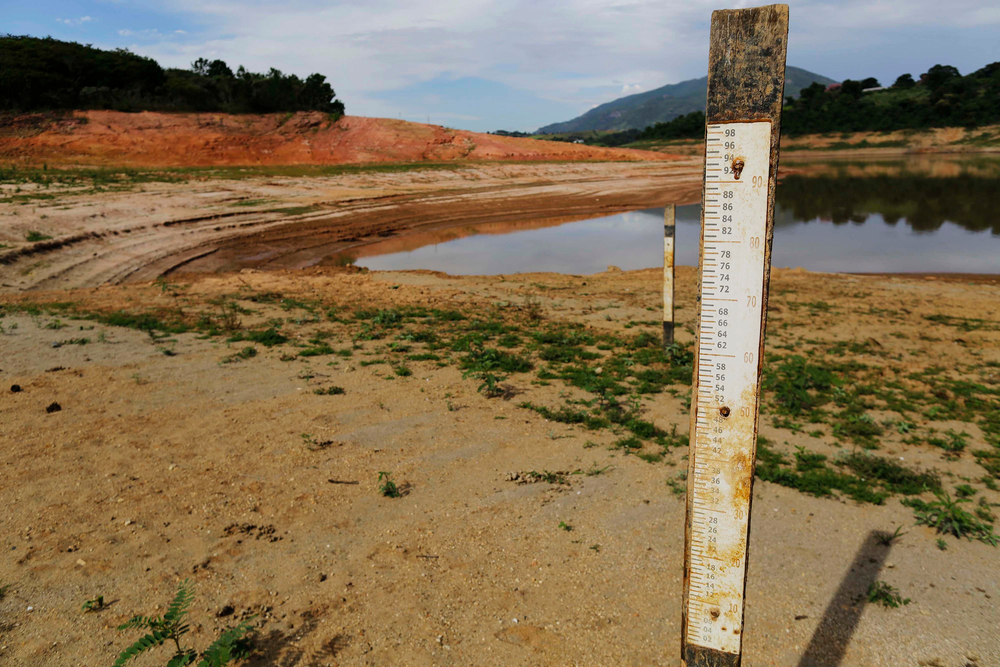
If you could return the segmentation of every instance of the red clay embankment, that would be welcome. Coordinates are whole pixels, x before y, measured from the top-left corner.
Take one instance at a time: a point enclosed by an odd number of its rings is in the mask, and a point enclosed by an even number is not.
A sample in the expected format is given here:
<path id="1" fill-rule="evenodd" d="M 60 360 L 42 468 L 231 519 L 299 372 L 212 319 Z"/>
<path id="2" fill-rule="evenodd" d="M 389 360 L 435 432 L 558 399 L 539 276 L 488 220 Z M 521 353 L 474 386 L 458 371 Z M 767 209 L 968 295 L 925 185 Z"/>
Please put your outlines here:
<path id="1" fill-rule="evenodd" d="M 483 134 L 391 119 L 346 116 L 333 123 L 326 114 L 311 111 L 293 114 L 237 115 L 218 113 L 185 113 L 90 111 L 78 111 L 65 114 L 29 114 L 0 117 L 0 161 L 7 163 L 65 165 L 77 164 L 146 167 L 171 167 L 251 165 L 333 164 L 460 160 L 489 161 L 664 160 L 675 156 L 648 151 L 615 149 Z"/>

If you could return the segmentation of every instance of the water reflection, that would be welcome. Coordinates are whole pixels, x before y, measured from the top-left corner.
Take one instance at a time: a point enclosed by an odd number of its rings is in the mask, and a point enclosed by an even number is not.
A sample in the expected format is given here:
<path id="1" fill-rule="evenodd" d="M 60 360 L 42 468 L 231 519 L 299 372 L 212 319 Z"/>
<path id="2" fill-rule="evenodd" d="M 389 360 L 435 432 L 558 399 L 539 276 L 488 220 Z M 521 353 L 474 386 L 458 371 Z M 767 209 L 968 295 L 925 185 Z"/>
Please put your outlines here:
<path id="1" fill-rule="evenodd" d="M 887 224 L 895 225 L 901 221 L 916 232 L 935 232 L 948 222 L 970 231 L 990 231 L 991 235 L 1000 236 L 1000 179 L 964 174 L 950 178 L 905 175 L 849 176 L 788 176 L 781 180 L 776 193 L 777 202 L 784 214 L 776 218 L 776 225 L 789 225 L 816 220 L 840 225 L 850 223 L 863 224 L 875 213 Z"/>
<path id="2" fill-rule="evenodd" d="M 1000 160 L 955 161 L 942 158 L 915 161 L 841 162 L 795 166 L 795 173 L 784 176 L 777 187 L 773 260 L 774 266 L 798 266 L 819 271 L 850 272 L 933 272 L 1000 273 Z M 501 226 L 458 227 L 409 235 L 357 249 L 350 259 L 376 270 L 429 269 L 454 274 L 496 274 L 543 271 L 577 274 L 595 273 L 612 264 L 626 270 L 659 266 L 662 261 L 662 207 L 581 221 L 534 221 L 516 230 Z M 697 265 L 701 207 L 696 204 L 677 207 L 677 264 Z M 331 261 L 348 261 L 343 255 Z"/>

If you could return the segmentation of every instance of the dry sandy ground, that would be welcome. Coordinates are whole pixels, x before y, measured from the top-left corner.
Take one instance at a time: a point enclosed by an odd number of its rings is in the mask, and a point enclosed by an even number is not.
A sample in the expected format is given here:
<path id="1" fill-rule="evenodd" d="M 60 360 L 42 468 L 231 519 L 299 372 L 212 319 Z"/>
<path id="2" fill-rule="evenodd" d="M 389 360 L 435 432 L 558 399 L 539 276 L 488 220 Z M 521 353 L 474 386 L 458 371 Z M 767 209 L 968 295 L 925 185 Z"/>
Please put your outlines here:
<path id="1" fill-rule="evenodd" d="M 571 276 L 535 275 L 454 278 L 426 273 L 362 273 L 317 269 L 175 278 L 170 285 L 130 285 L 5 297 L 75 302 L 80 310 L 182 311 L 193 319 L 219 295 L 236 295 L 243 331 L 275 319 L 291 341 L 235 363 L 221 362 L 247 345 L 187 332 L 154 342 L 146 333 L 66 316 L 10 312 L 0 320 L 0 471 L 0 585 L 10 585 L 0 605 L 0 663 L 20 666 L 106 665 L 134 635 L 113 630 L 134 613 L 160 613 L 182 578 L 197 582 L 191 640 L 201 648 L 232 619 L 258 613 L 258 652 L 249 665 L 676 665 L 679 652 L 684 506 L 671 488 L 685 464 L 682 446 L 654 464 L 609 448 L 617 435 L 548 421 L 516 404 L 526 400 L 550 406 L 584 393 L 561 382 L 539 383 L 534 372 L 510 377 L 517 397 L 485 399 L 451 362 L 410 361 L 411 376 L 397 376 L 389 365 L 361 363 L 390 356 L 402 328 L 382 340 L 360 341 L 352 356 L 293 357 L 297 345 L 324 332 L 333 349 L 349 348 L 359 326 L 327 320 L 326 310 L 429 304 L 470 313 L 496 313 L 522 326 L 540 310 L 540 327 L 562 322 L 627 336 L 644 330 L 659 308 L 658 271 Z M 1000 551 L 984 543 L 947 537 L 947 550 L 938 550 L 932 530 L 913 526 L 913 511 L 892 497 L 883 507 L 812 496 L 760 481 L 754 494 L 744 665 L 1000 666 Z M 966 331 L 924 318 L 935 314 L 999 321 L 1000 287 L 996 283 L 833 275 L 778 269 L 773 276 L 768 358 L 818 339 L 862 344 L 844 357 L 898 377 L 939 364 L 950 375 L 996 387 L 1000 334 L 992 325 Z M 934 423 L 969 433 L 969 449 L 950 459 L 928 445 L 908 445 L 888 430 L 876 453 L 944 472 L 949 490 L 966 476 L 988 502 L 1000 502 L 1000 494 L 984 488 L 970 451 L 986 446 L 976 423 Z M 776 427 L 768 413 L 761 430 L 788 454 L 797 446 L 831 454 L 851 448 L 824 431 L 818 438 Z M 687 430 L 681 393 L 643 396 L 644 417 L 665 429 Z M 679 342 L 690 343 L 694 310 L 694 269 L 679 268 Z M 913 602 L 895 610 L 857 601 L 874 579 L 887 581 Z M 508 471 L 592 471 L 567 477 L 568 484 L 514 484 Z M 386 470 L 407 489 L 402 499 L 380 497 L 375 480 Z M 274 302 L 273 294 L 323 302 L 319 321 L 290 301 Z M 907 534 L 888 548 L 875 543 L 871 533 L 902 525 Z M 84 615 L 79 606 L 99 594 L 112 604 L 104 611 Z M 344 395 L 314 395 L 314 388 L 343 386 Z"/>
<path id="2" fill-rule="evenodd" d="M 179 182 L 149 182 L 95 189 L 91 183 L 44 186 L 28 183 L 0 185 L 0 284 L 7 289 L 67 289 L 156 278 L 177 270 L 229 270 L 247 267 L 296 268 L 312 265 L 337 252 L 414 229 L 462 224 L 534 221 L 543 224 L 697 199 L 700 195 L 700 160 L 688 158 L 651 162 L 514 164 L 496 163 L 433 165 L 389 172 L 373 171 L 293 176 L 265 172 L 240 178 L 181 176 Z M 31 231 L 51 238 L 35 242 L 25 240 Z"/>

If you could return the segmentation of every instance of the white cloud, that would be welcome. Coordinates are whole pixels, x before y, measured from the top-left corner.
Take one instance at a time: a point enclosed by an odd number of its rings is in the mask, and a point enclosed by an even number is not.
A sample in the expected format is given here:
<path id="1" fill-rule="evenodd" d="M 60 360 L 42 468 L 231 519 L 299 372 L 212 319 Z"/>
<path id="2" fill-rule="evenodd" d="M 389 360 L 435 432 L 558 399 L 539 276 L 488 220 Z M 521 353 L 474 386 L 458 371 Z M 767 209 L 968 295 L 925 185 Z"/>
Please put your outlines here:
<path id="1" fill-rule="evenodd" d="M 164 36 L 156 29 L 144 29 L 140 30 L 122 29 L 117 31 L 119 36 L 153 38 Z"/>
<path id="2" fill-rule="evenodd" d="M 379 113 L 376 94 L 443 77 L 483 77 L 582 110 L 615 97 L 706 74 L 710 13 L 721 4 L 732 8 L 752 3 L 742 0 L 555 0 L 540 3 L 535 0 L 294 0 L 279 3 L 251 0 L 133 0 L 139 7 L 183 16 L 189 31 L 150 35 L 141 52 L 171 66 L 185 66 L 197 57 L 225 59 L 234 69 L 240 63 L 257 72 L 273 66 L 299 75 L 317 71 L 326 74 L 355 114 Z M 810 68 L 834 77 L 866 75 L 864 62 L 841 74 L 840 63 L 889 44 L 904 44 L 907 53 L 894 55 L 912 60 L 934 57 L 921 51 L 920 31 L 1000 26 L 1000 13 L 993 0 L 949 0 L 946 12 L 940 0 L 791 0 L 790 63 L 804 65 L 811 55 Z"/>
<path id="3" fill-rule="evenodd" d="M 67 19 L 57 18 L 56 21 L 64 24 L 68 26 L 76 27 L 95 20 L 89 16 L 81 16 L 83 17 Z"/>

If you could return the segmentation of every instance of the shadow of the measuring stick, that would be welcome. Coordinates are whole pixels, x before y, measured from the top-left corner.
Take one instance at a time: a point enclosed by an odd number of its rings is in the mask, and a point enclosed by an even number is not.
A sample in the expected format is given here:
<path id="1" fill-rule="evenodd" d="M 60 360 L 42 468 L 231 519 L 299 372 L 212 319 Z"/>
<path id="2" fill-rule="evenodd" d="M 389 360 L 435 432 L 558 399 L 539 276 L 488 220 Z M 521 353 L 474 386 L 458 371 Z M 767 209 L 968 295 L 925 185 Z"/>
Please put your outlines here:
<path id="1" fill-rule="evenodd" d="M 867 600 L 866 595 L 870 585 L 876 581 L 891 549 L 878 540 L 885 535 L 880 531 L 872 531 L 856 553 L 854 560 L 824 614 L 805 652 L 799 662 L 797 667 L 838 667 L 842 662 L 849 642 L 859 622 Z"/>

